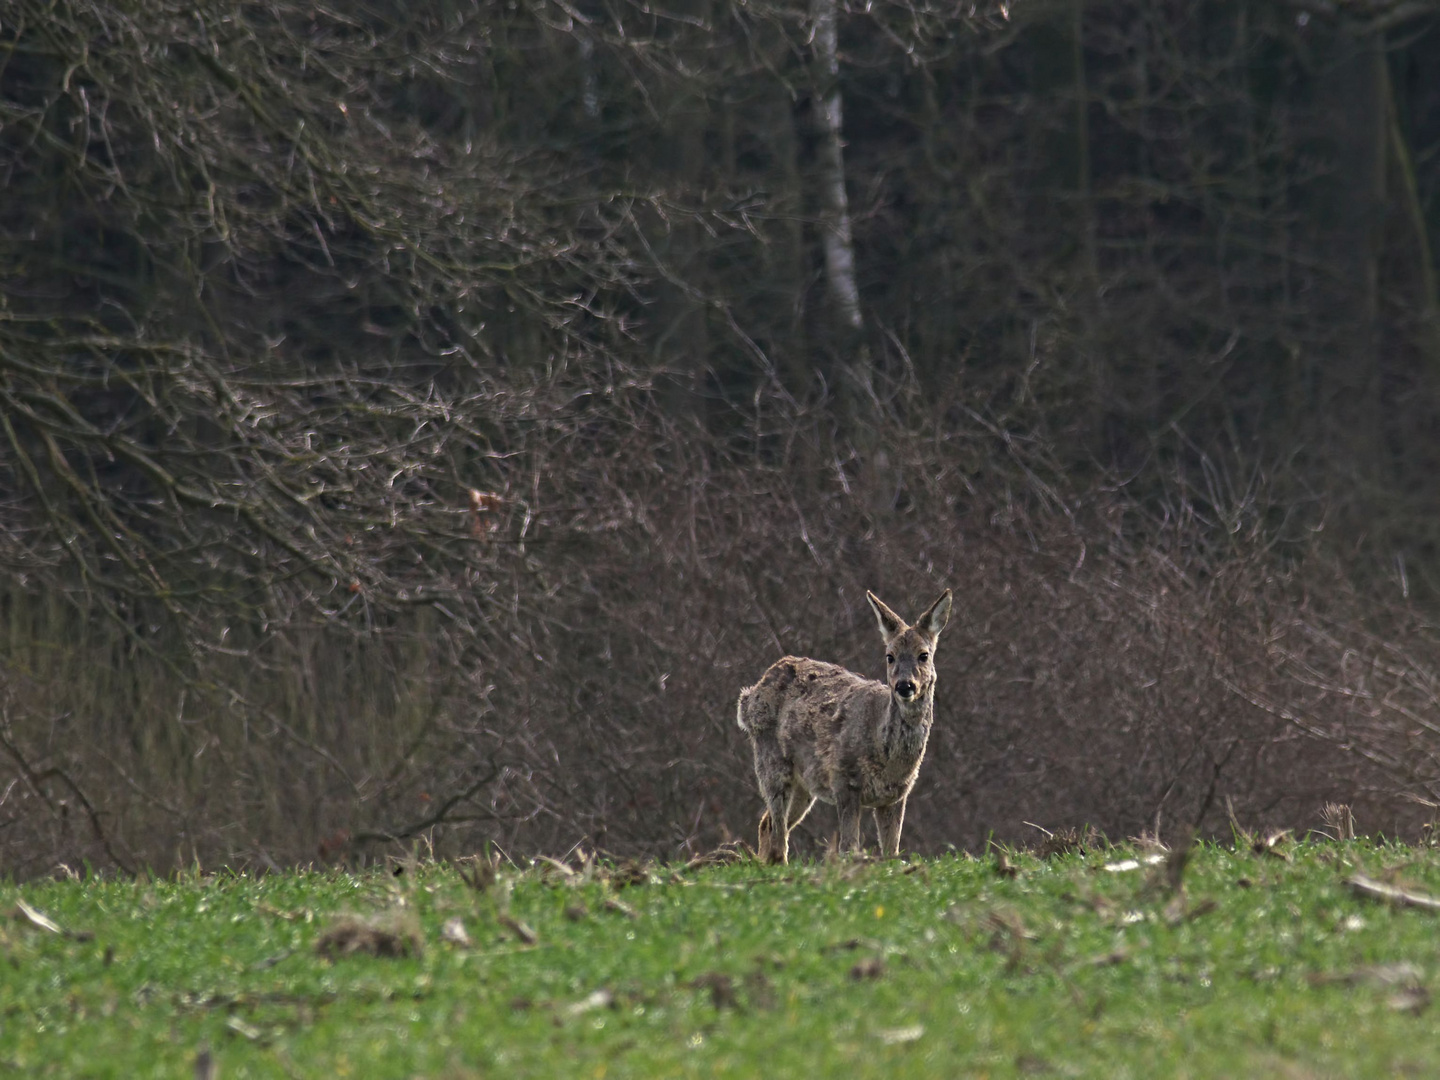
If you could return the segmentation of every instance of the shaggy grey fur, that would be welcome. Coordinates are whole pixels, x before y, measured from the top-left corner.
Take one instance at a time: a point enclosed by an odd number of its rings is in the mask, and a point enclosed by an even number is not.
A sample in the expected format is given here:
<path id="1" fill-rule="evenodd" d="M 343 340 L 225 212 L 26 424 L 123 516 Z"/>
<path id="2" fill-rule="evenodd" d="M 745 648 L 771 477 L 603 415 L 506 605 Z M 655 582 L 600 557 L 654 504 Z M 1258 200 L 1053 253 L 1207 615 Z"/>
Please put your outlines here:
<path id="1" fill-rule="evenodd" d="M 861 850 L 861 808 L 873 808 L 883 856 L 897 855 L 906 801 L 918 774 L 932 725 L 935 682 L 934 650 L 951 613 L 952 593 L 947 589 L 911 627 L 871 593 L 866 594 L 887 649 L 887 677 L 885 683 L 867 679 L 835 664 L 788 656 L 774 663 L 756 684 L 741 691 L 737 706 L 738 725 L 751 738 L 760 793 L 767 806 L 759 825 L 759 858 L 780 864 L 788 860 L 788 836 L 819 799 L 838 807 L 841 850 Z"/>

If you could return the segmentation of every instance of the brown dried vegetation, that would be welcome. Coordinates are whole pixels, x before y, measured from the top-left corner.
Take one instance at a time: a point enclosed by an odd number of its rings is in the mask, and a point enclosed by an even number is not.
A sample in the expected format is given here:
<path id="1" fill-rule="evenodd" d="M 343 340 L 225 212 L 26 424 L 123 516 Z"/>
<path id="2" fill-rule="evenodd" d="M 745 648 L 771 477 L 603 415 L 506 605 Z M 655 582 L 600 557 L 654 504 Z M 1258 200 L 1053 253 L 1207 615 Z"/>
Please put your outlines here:
<path id="1" fill-rule="evenodd" d="M 318 937 L 315 947 L 317 954 L 332 960 L 355 954 L 365 954 L 380 957 L 405 957 L 415 955 L 423 951 L 423 940 L 420 932 L 418 918 L 409 912 L 399 912 L 370 918 L 347 916 L 338 919 Z"/>

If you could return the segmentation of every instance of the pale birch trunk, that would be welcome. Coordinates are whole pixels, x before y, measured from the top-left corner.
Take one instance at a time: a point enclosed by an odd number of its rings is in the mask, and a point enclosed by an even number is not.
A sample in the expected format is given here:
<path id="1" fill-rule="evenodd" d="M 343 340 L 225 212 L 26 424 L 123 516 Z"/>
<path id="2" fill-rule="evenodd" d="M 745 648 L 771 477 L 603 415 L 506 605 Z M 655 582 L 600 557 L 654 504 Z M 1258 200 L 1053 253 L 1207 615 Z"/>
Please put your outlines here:
<path id="1" fill-rule="evenodd" d="M 817 161 L 823 210 L 822 235 L 829 295 L 848 331 L 859 331 L 863 326 L 855 273 L 855 261 L 844 173 L 842 100 L 840 92 L 836 0 L 812 0 L 811 10 L 813 26 L 816 81 L 815 108 L 819 130 Z"/>

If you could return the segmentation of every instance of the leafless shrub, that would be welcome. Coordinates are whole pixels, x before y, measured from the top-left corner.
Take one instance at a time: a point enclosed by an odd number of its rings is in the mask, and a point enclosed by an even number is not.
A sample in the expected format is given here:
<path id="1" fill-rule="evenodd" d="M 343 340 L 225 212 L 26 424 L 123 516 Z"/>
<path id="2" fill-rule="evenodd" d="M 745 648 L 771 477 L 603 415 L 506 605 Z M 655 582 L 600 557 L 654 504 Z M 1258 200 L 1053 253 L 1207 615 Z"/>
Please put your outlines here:
<path id="1" fill-rule="evenodd" d="M 1412 820 L 1399 794 L 1440 801 L 1434 628 L 1411 602 L 1403 557 L 1398 600 L 1381 600 L 1316 539 L 1323 506 L 1264 454 L 1224 469 L 1173 418 L 1230 438 L 1233 418 L 1262 429 L 1270 402 L 1255 383 L 1242 409 L 1215 389 L 1241 368 L 1323 353 L 1340 325 L 1294 297 L 1337 289 L 1283 213 L 1323 177 L 1297 173 L 1283 102 L 1253 123 L 1227 64 L 1186 52 L 1160 4 L 1087 14 L 1085 48 L 1104 76 L 1005 108 L 1003 52 L 1035 29 L 989 4 L 967 14 L 897 4 L 843 6 L 857 32 L 849 125 L 882 133 L 853 145 L 858 250 L 872 268 L 861 295 L 884 310 L 870 342 L 836 342 L 818 301 L 798 93 L 808 94 L 804 5 L 735 4 L 711 27 L 650 4 L 625 7 L 646 33 L 543 3 L 375 6 L 358 15 L 300 4 L 21 2 L 0 26 L 0 561 L 9 573 L 0 591 L 0 868 L 23 876 L 63 863 L 119 869 L 221 861 L 267 869 L 318 858 L 362 861 L 424 835 L 443 856 L 497 842 L 514 851 L 563 851 L 582 839 L 623 857 L 696 856 L 751 831 L 749 763 L 730 711 L 736 690 L 785 651 L 867 668 L 865 589 L 896 597 L 920 577 L 958 597 L 930 760 L 909 805 L 906 845 L 924 851 L 1026 840 L 1025 821 L 1088 821 L 1112 835 L 1222 826 L 1221 804 L 1257 829 L 1275 829 L 1334 799 L 1385 831 Z M 1028 185 L 1009 148 L 1073 133 L 1087 115 L 1118 162 L 1154 148 L 1156 178 L 1114 164 L 1102 199 L 1085 176 Z M 683 151 L 670 169 L 637 178 L 617 153 L 637 134 Z M 1434 388 L 1417 375 L 1395 415 L 1422 431 Z M 1402 356 L 1427 323 L 1421 306 L 1384 324 Z M 912 91 L 930 119 L 913 140 L 890 113 Z M 1235 64 L 1291 31 L 1259 17 Z M 1081 228 L 1034 227 L 1035 204 L 1049 202 Z M 714 184 L 702 169 L 711 135 L 726 168 Z M 1162 443 L 1177 465 L 1136 465 Z M 1240 135 L 1245 160 L 1217 173 Z M 909 203 L 892 192 L 903 157 Z"/>
<path id="2" fill-rule="evenodd" d="M 1347 804 L 1333 803 L 1326 803 L 1322 810 L 1322 818 L 1325 824 L 1331 831 L 1335 839 L 1339 841 L 1347 841 L 1356 839 L 1355 821 L 1352 809 Z"/>
<path id="3" fill-rule="evenodd" d="M 1035 848 L 1036 854 L 1045 859 L 1076 853 L 1083 855 L 1104 843 L 1103 837 L 1093 827 L 1087 826 L 1083 829 L 1075 827 L 1066 827 L 1053 831 L 1042 828 L 1043 838 Z"/>

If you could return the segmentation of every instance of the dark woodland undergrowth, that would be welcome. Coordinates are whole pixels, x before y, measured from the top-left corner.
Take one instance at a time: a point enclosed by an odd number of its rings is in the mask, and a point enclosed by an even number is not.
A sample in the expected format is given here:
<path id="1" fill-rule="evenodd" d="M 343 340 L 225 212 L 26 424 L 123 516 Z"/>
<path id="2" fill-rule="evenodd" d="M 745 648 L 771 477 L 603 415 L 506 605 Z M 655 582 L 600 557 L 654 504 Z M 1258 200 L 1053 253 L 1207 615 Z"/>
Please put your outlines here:
<path id="1" fill-rule="evenodd" d="M 591 847 L 625 857 L 682 859 L 754 832 L 758 803 L 735 695 L 786 652 L 882 671 L 866 589 L 906 616 L 951 587 L 957 612 L 939 648 L 938 720 L 906 820 L 906 849 L 929 856 L 1034 838 L 1033 822 L 1087 822 L 1111 836 L 1314 825 L 1326 802 L 1347 802 L 1373 828 L 1412 838 L 1440 801 L 1440 664 L 1436 629 L 1437 179 L 1436 13 L 1429 4 L 927 3 L 821 0 L 372 3 L 354 11 L 284 0 L 267 4 L 21 0 L 0 18 L 0 874 L 22 881 L 83 864 L 107 873 L 367 865 L 423 839 L 443 858 L 497 843 L 517 854 Z M 816 855 L 832 823 L 817 812 L 798 847 Z"/>
<path id="2" fill-rule="evenodd" d="M 748 748 L 734 722 L 734 697 L 781 654 L 814 655 L 878 676 L 882 649 L 862 597 L 868 588 L 909 616 L 946 586 L 955 589 L 957 614 L 939 646 L 936 726 L 906 820 L 906 848 L 931 853 L 1033 839 L 1032 821 L 1086 821 L 1114 836 L 1185 827 L 1224 833 L 1231 816 L 1276 827 L 1315 825 L 1325 802 L 1346 802 L 1388 831 L 1413 837 L 1437 800 L 1435 630 L 1415 605 L 1348 585 L 1344 568 L 1323 553 L 1267 534 L 1257 507 L 1239 507 L 1232 529 L 1180 493 L 1167 519 L 1118 498 L 996 501 L 954 468 L 933 466 L 934 448 L 897 441 L 890 471 L 904 509 L 874 512 L 842 469 L 753 468 L 726 489 L 712 472 L 651 485 L 615 479 L 616 521 L 583 536 L 505 520 L 480 539 L 467 625 L 457 626 L 442 598 L 430 609 L 370 610 L 361 591 L 339 616 L 260 627 L 215 623 L 198 651 L 161 619 L 122 626 L 76 599 L 11 587 L 3 598 L 5 800 L 0 867 L 23 878 L 62 863 L 135 871 L 192 865 L 273 868 L 297 862 L 365 862 L 423 835 L 443 853 L 465 852 L 491 839 L 514 851 L 564 850 L 580 841 L 624 855 L 683 857 L 736 837 L 751 839 L 759 809 Z M 834 825 L 822 806 L 797 836 L 801 851 L 816 851 Z"/>

